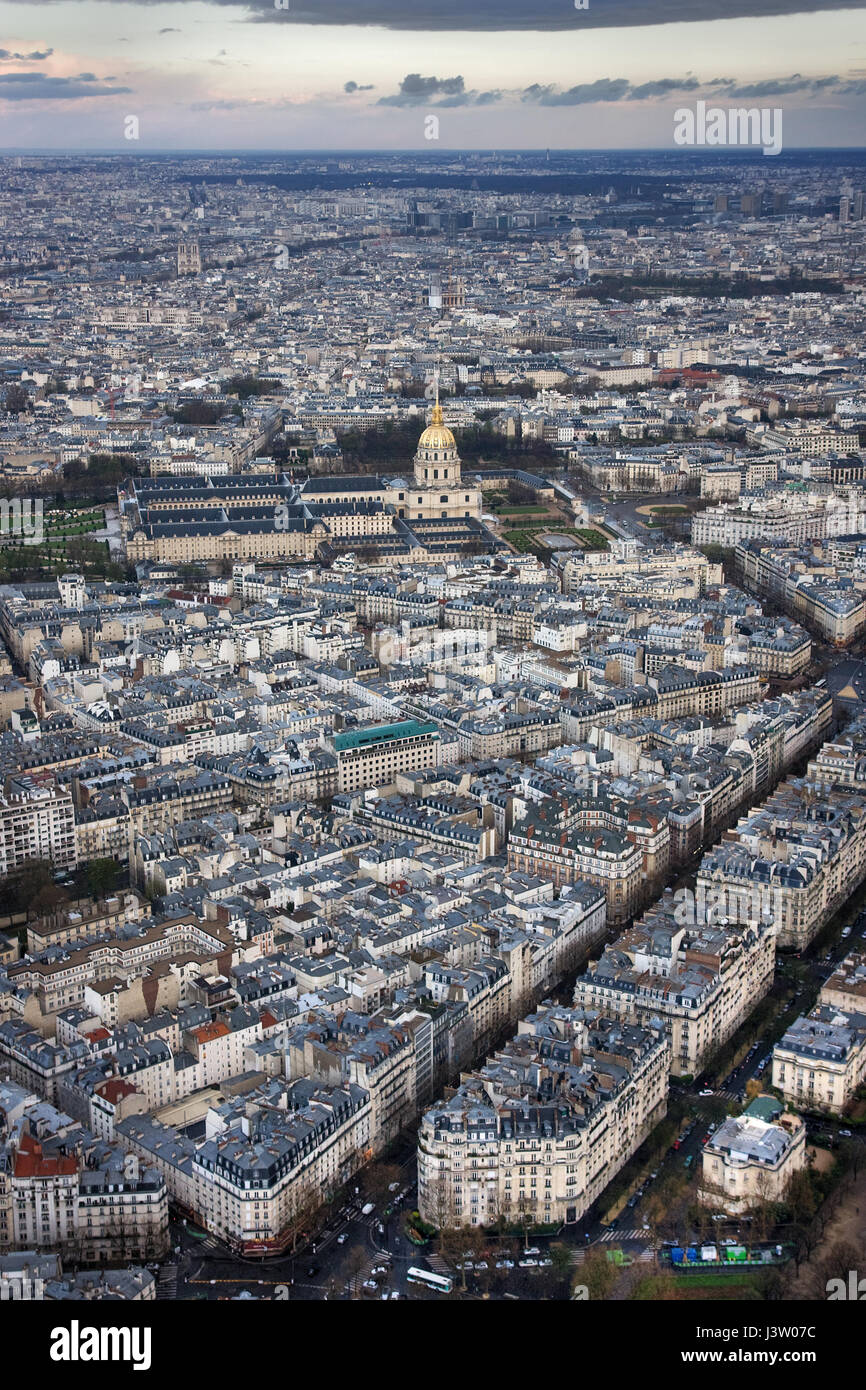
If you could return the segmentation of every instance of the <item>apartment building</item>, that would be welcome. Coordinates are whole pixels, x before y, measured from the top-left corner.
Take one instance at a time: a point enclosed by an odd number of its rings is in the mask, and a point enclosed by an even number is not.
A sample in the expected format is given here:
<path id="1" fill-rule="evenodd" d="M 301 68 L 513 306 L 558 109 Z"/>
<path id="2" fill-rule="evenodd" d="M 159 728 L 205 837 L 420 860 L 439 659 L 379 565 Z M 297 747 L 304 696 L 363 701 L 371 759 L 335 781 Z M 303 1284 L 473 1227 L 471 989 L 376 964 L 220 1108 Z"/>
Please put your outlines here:
<path id="1" fill-rule="evenodd" d="M 163 1178 L 151 1168 L 143 1168 L 136 1157 L 115 1151 L 97 1154 L 88 1150 L 84 1134 L 39 1140 L 28 1130 L 7 1144 L 9 1162 L 0 1181 L 0 1205 L 7 1207 L 7 1248 L 25 1250 L 49 1248 L 85 1263 L 160 1258 L 167 1253 L 169 1243 L 168 1192 Z M 5 1223 L 0 1219 L 0 1235 Z"/>
<path id="2" fill-rule="evenodd" d="M 115 979 L 144 979 L 161 961 L 178 970 L 178 961 L 189 954 L 196 958 L 196 973 L 202 973 L 207 962 L 212 962 L 216 972 L 230 968 L 235 945 L 232 933 L 216 921 L 204 922 L 190 914 L 156 923 L 136 924 L 130 931 L 72 948 L 54 949 L 15 963 L 6 969 L 6 977 L 19 997 L 18 1011 L 49 1035 L 53 1028 L 51 1016 L 63 1009 L 84 1003 L 87 988 L 92 984 Z M 37 1006 L 35 1016 L 26 1010 L 26 998 L 33 995 Z M 155 983 L 145 990 L 154 1003 L 160 991 Z M 126 1002 L 131 1005 L 136 996 L 132 995 Z"/>
<path id="3" fill-rule="evenodd" d="M 367 1093 L 352 1083 L 340 1088 L 304 1079 L 288 1082 L 274 1078 L 245 1094 L 211 1107 L 206 1116 L 206 1138 L 196 1144 L 168 1126 L 144 1116 L 128 1117 L 116 1126 L 122 1144 L 163 1174 L 171 1199 L 241 1255 L 278 1254 L 287 1248 L 304 1216 L 308 1220 L 327 1195 L 341 1187 L 370 1155 L 370 1100 Z"/>
<path id="4" fill-rule="evenodd" d="M 739 1027 L 772 985 L 776 943 L 771 925 L 764 923 L 678 925 L 672 898 L 645 914 L 577 978 L 574 996 L 575 1006 L 646 1026 L 660 1019 L 671 1038 L 671 1067 L 673 1075 L 697 1077 Z"/>
<path id="5" fill-rule="evenodd" d="M 866 1012 L 840 1011 L 835 1005 L 820 1003 L 809 1014 L 796 1020 L 773 1049 L 772 1082 L 788 1103 L 800 1108 L 842 1115 L 866 1077 Z"/>
<path id="6" fill-rule="evenodd" d="M 784 1110 L 775 1097 L 763 1096 L 754 1099 L 742 1116 L 728 1118 L 718 1127 L 703 1149 L 698 1199 L 702 1204 L 735 1216 L 775 1203 L 784 1202 L 792 1177 L 806 1166 L 806 1125 L 797 1114 Z"/>
<path id="7" fill-rule="evenodd" d="M 693 594 L 702 595 L 708 587 L 721 582 L 721 566 L 710 562 L 703 554 L 689 546 L 657 547 L 649 554 L 642 550 L 634 555 L 614 555 L 604 552 L 574 554 L 570 551 L 557 561 L 564 594 L 573 594 L 587 581 L 601 583 L 628 586 L 645 579 L 663 577 L 691 585 Z"/>
<path id="8" fill-rule="evenodd" d="M 182 770 L 164 769 L 159 773 L 147 776 L 139 775 L 121 789 L 120 798 L 128 808 L 132 836 L 148 835 L 162 831 L 184 820 L 199 818 L 212 812 L 230 809 L 232 804 L 232 784 L 229 777 L 217 771 L 186 768 Z"/>
<path id="9" fill-rule="evenodd" d="M 827 515 L 822 503 L 792 496 L 783 501 L 777 497 L 731 503 L 721 503 L 696 514 L 692 519 L 691 538 L 695 546 L 716 546 L 732 550 L 741 543 L 753 539 L 788 541 L 799 544 L 827 535 Z"/>
<path id="10" fill-rule="evenodd" d="M 669 663 L 646 681 L 656 695 L 655 715 L 660 719 L 682 718 L 690 715 L 717 716 L 734 706 L 759 700 L 763 691 L 760 673 L 752 667 L 728 668 L 722 671 L 693 671 Z"/>
<path id="11" fill-rule="evenodd" d="M 399 774 L 438 766 L 440 737 L 437 725 L 429 721 L 405 720 L 399 722 L 346 731 L 332 736 L 328 743 L 337 759 L 337 783 L 339 792 L 351 792 L 375 787 L 383 789 L 393 787 Z"/>
<path id="12" fill-rule="evenodd" d="M 123 924 L 148 919 L 151 915 L 151 903 L 133 891 L 127 891 L 103 900 L 71 903 L 27 925 L 27 951 L 35 955 L 51 946 L 72 946 L 102 932 L 114 931 Z"/>
<path id="13" fill-rule="evenodd" d="M 866 877 L 866 804 L 862 796 L 839 791 L 832 800 L 818 799 L 803 779 L 789 779 L 761 806 L 740 819 L 734 829 L 727 832 L 725 840 L 705 854 L 697 878 L 697 893 L 731 894 L 752 893 L 759 895 L 762 909 L 775 926 L 777 946 L 802 951 Z"/>
<path id="14" fill-rule="evenodd" d="M 491 758 L 512 757 L 529 759 L 532 754 L 543 751 L 559 743 L 562 735 L 559 713 L 538 710 L 522 714 L 511 714 L 492 718 L 463 720 L 459 728 L 461 758 Z"/>
<path id="15" fill-rule="evenodd" d="M 556 888 L 582 881 L 600 888 L 606 895 L 608 921 L 613 924 L 624 921 L 636 911 L 644 893 L 641 850 L 625 835 L 601 828 L 586 830 L 576 828 L 565 830 L 546 825 L 528 813 L 526 818 L 513 826 L 508 843 L 508 868 L 532 874 L 553 882 Z"/>
<path id="16" fill-rule="evenodd" d="M 424 1113 L 418 1141 L 418 1206 L 424 1219 L 437 1226 L 488 1226 L 500 1219 L 550 1224 L 577 1222 L 666 1111 L 670 1044 L 662 1033 L 611 1020 L 588 1020 L 581 1012 L 548 1005 L 523 1021 L 516 1036 L 481 1069 L 464 1077 L 456 1093 Z"/>
<path id="17" fill-rule="evenodd" d="M 799 617 L 813 631 L 837 647 L 846 647 L 866 626 L 866 605 L 861 586 L 838 565 L 815 548 L 766 544 L 757 540 L 742 541 L 735 548 L 735 561 L 746 585 L 757 592 L 770 594 Z"/>
<path id="18" fill-rule="evenodd" d="M 479 863 L 497 852 L 499 842 L 492 807 L 482 808 L 476 803 L 457 798 L 432 798 L 415 804 L 398 796 L 379 798 L 371 804 L 362 804 L 354 800 L 350 803 L 353 819 L 360 825 L 369 828 L 376 837 L 387 842 L 397 835 L 410 838 L 428 846 L 457 854 L 466 863 Z"/>
<path id="19" fill-rule="evenodd" d="M 77 861 L 74 809 L 71 792 L 55 784 L 53 779 L 34 776 L 13 778 L 10 783 L 20 789 L 17 793 L 7 794 L 0 799 L 0 876 L 6 876 L 27 861 L 34 859 L 47 860 L 58 868 L 74 867 Z"/>

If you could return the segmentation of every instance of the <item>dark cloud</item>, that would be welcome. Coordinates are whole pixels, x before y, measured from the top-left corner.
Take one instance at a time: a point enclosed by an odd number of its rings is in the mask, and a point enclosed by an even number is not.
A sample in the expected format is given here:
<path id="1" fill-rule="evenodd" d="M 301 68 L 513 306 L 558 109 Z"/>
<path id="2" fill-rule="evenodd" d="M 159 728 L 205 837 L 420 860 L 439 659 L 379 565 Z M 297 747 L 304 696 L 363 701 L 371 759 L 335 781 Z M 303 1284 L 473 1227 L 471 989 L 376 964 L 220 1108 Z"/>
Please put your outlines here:
<path id="1" fill-rule="evenodd" d="M 533 84 L 519 91 L 493 90 L 482 92 L 466 89 L 463 77 L 443 79 L 411 74 L 404 79 L 397 93 L 379 99 L 378 105 L 409 107 L 446 108 L 493 105 L 502 102 L 519 102 L 547 107 L 567 107 L 609 102 L 662 100 L 675 94 L 702 93 L 715 100 L 764 99 L 790 94 L 818 95 L 824 92 L 835 92 L 841 95 L 860 95 L 866 87 L 863 79 L 845 80 L 837 76 L 808 78 L 798 74 L 751 83 L 739 83 L 734 78 L 720 78 L 704 81 L 691 73 L 679 78 L 668 77 L 634 85 L 624 78 L 603 78 L 566 89 L 550 84 Z M 365 90 L 352 83 L 346 83 L 346 92 Z"/>
<path id="2" fill-rule="evenodd" d="M 112 96 L 132 92 L 131 88 L 100 85 L 98 80 L 91 74 L 83 74 L 78 77 L 52 77 L 39 73 L 0 73 L 0 101 L 15 101 L 57 99 L 72 100 L 97 96 Z"/>
<path id="3" fill-rule="evenodd" d="M 344 91 L 349 94 L 352 94 L 359 91 L 371 91 L 375 89 L 373 84 L 363 85 L 351 80 L 344 84 Z"/>
<path id="4" fill-rule="evenodd" d="M 617 79 L 603 78 L 591 83 L 580 84 L 570 89 L 560 90 L 554 87 L 535 84 L 524 90 L 522 99 L 526 102 L 535 103 L 544 106 L 572 106 L 598 102 L 617 101 L 627 96 L 630 89 L 630 84 L 627 79 Z"/>
<path id="5" fill-rule="evenodd" d="M 179 29 L 170 27 L 164 27 L 158 30 L 159 35 L 175 33 L 179 33 L 183 32 Z"/>
<path id="6" fill-rule="evenodd" d="M 817 79 L 806 78 L 797 73 L 788 78 L 770 79 L 748 84 L 732 84 L 726 87 L 724 97 L 734 99 L 738 98 L 759 99 L 803 92 L 815 93 L 838 87 L 839 78 L 834 76 Z"/>
<path id="7" fill-rule="evenodd" d="M 722 13 L 717 0 L 674 0 L 668 4 L 649 5 L 646 0 L 592 0 L 586 10 L 576 10 L 570 0 L 477 0 L 470 6 L 463 0 L 291 0 L 290 9 L 276 9 L 272 0 L 210 0 L 213 4 L 244 5 L 250 22 L 380 26 L 398 30 L 431 31 L 563 31 L 602 27 L 613 28 L 777 15 L 863 8 L 866 0 L 727 0 Z M 17 0 L 18 4 L 56 3 L 60 0 Z M 139 3 L 161 3 L 165 0 L 135 0 Z"/>
<path id="8" fill-rule="evenodd" d="M 399 30 L 430 31 L 563 31 L 602 27 L 627 27 L 754 16 L 759 17 L 850 8 L 863 8 L 866 0 L 728 0 L 721 14 L 717 0 L 675 0 L 670 4 L 649 5 L 646 0 L 593 0 L 585 10 L 576 10 L 570 0 L 477 0 L 471 7 L 462 0 L 319 0 L 291 0 L 291 8 L 277 11 L 271 0 L 247 0 L 250 19 L 256 22 L 286 22 L 323 25 L 373 25 Z M 216 3 L 236 4 L 238 0 L 216 0 Z"/>
<path id="9" fill-rule="evenodd" d="M 414 106 L 436 104 L 435 98 L 458 98 L 457 104 L 462 104 L 466 97 L 464 80 L 462 76 L 441 79 L 434 76 L 424 77 L 416 72 L 403 79 L 398 93 L 380 98 L 378 104 L 389 106 Z"/>
<path id="10" fill-rule="evenodd" d="M 424 77 L 419 74 L 409 74 L 401 83 L 399 92 L 379 99 L 377 104 L 385 106 L 450 108 L 494 105 L 508 95 L 499 90 L 478 91 L 467 90 L 462 75 L 451 78 Z"/>
<path id="11" fill-rule="evenodd" d="M 42 51 L 35 51 L 25 54 L 18 53 L 3 49 L 0 49 L 0 62 L 20 62 L 43 61 L 52 55 L 55 50 L 49 49 Z"/>
<path id="12" fill-rule="evenodd" d="M 676 91 L 690 91 L 700 88 L 704 85 L 697 78 L 691 77 L 683 79 L 661 79 L 647 82 L 631 88 L 628 94 L 628 100 L 644 100 L 666 95 Z"/>

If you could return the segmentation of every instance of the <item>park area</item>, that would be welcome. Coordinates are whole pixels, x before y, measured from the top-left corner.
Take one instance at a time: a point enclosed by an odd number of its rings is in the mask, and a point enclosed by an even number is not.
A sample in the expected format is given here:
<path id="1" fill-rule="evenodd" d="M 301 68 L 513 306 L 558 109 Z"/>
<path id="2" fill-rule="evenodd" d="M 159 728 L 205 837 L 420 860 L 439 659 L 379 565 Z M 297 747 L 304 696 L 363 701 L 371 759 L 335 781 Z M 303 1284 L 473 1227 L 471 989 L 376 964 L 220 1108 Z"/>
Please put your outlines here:
<path id="1" fill-rule="evenodd" d="M 43 537 L 38 542 L 22 543 L 18 538 L 0 546 L 0 581 L 52 578 L 71 570 L 98 577 L 121 577 L 121 571 L 112 563 L 107 540 L 95 539 L 95 534 L 105 528 L 105 515 L 102 507 L 80 509 L 65 507 L 44 509 L 42 519 Z"/>
<path id="2" fill-rule="evenodd" d="M 609 547 L 608 537 L 600 531 L 593 528 L 579 528 L 543 524 L 531 527 L 527 526 L 502 532 L 504 539 L 519 553 L 532 553 L 543 559 L 547 559 L 552 552 L 561 549 L 579 548 L 585 551 L 606 551 Z M 556 540 L 571 541 L 572 545 L 557 545 Z"/>

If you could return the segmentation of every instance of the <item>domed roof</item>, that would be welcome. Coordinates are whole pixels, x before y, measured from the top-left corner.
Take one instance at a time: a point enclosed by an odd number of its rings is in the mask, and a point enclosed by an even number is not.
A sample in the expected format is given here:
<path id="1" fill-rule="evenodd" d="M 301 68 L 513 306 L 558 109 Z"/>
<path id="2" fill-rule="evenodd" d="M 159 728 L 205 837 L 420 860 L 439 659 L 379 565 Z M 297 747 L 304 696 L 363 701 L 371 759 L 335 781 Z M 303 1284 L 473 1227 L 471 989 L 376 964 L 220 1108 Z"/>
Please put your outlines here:
<path id="1" fill-rule="evenodd" d="M 425 429 L 420 438 L 418 448 L 428 450 L 441 450 L 456 449 L 456 440 L 451 430 L 444 424 L 443 411 L 437 399 L 432 411 L 431 424 Z"/>

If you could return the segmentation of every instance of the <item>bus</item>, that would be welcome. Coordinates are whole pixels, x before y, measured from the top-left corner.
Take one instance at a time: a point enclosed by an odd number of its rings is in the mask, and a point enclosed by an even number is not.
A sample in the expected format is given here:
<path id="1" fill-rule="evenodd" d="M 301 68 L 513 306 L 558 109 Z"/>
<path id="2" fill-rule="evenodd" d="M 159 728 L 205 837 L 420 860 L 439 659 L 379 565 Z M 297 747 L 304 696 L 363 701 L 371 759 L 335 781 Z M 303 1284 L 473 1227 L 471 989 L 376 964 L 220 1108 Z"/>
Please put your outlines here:
<path id="1" fill-rule="evenodd" d="M 440 1275 L 415 1267 L 410 1267 L 407 1272 L 407 1282 L 416 1283 L 432 1289 L 437 1292 L 446 1293 L 452 1292 L 453 1286 L 453 1280 L 449 1277 Z"/>

